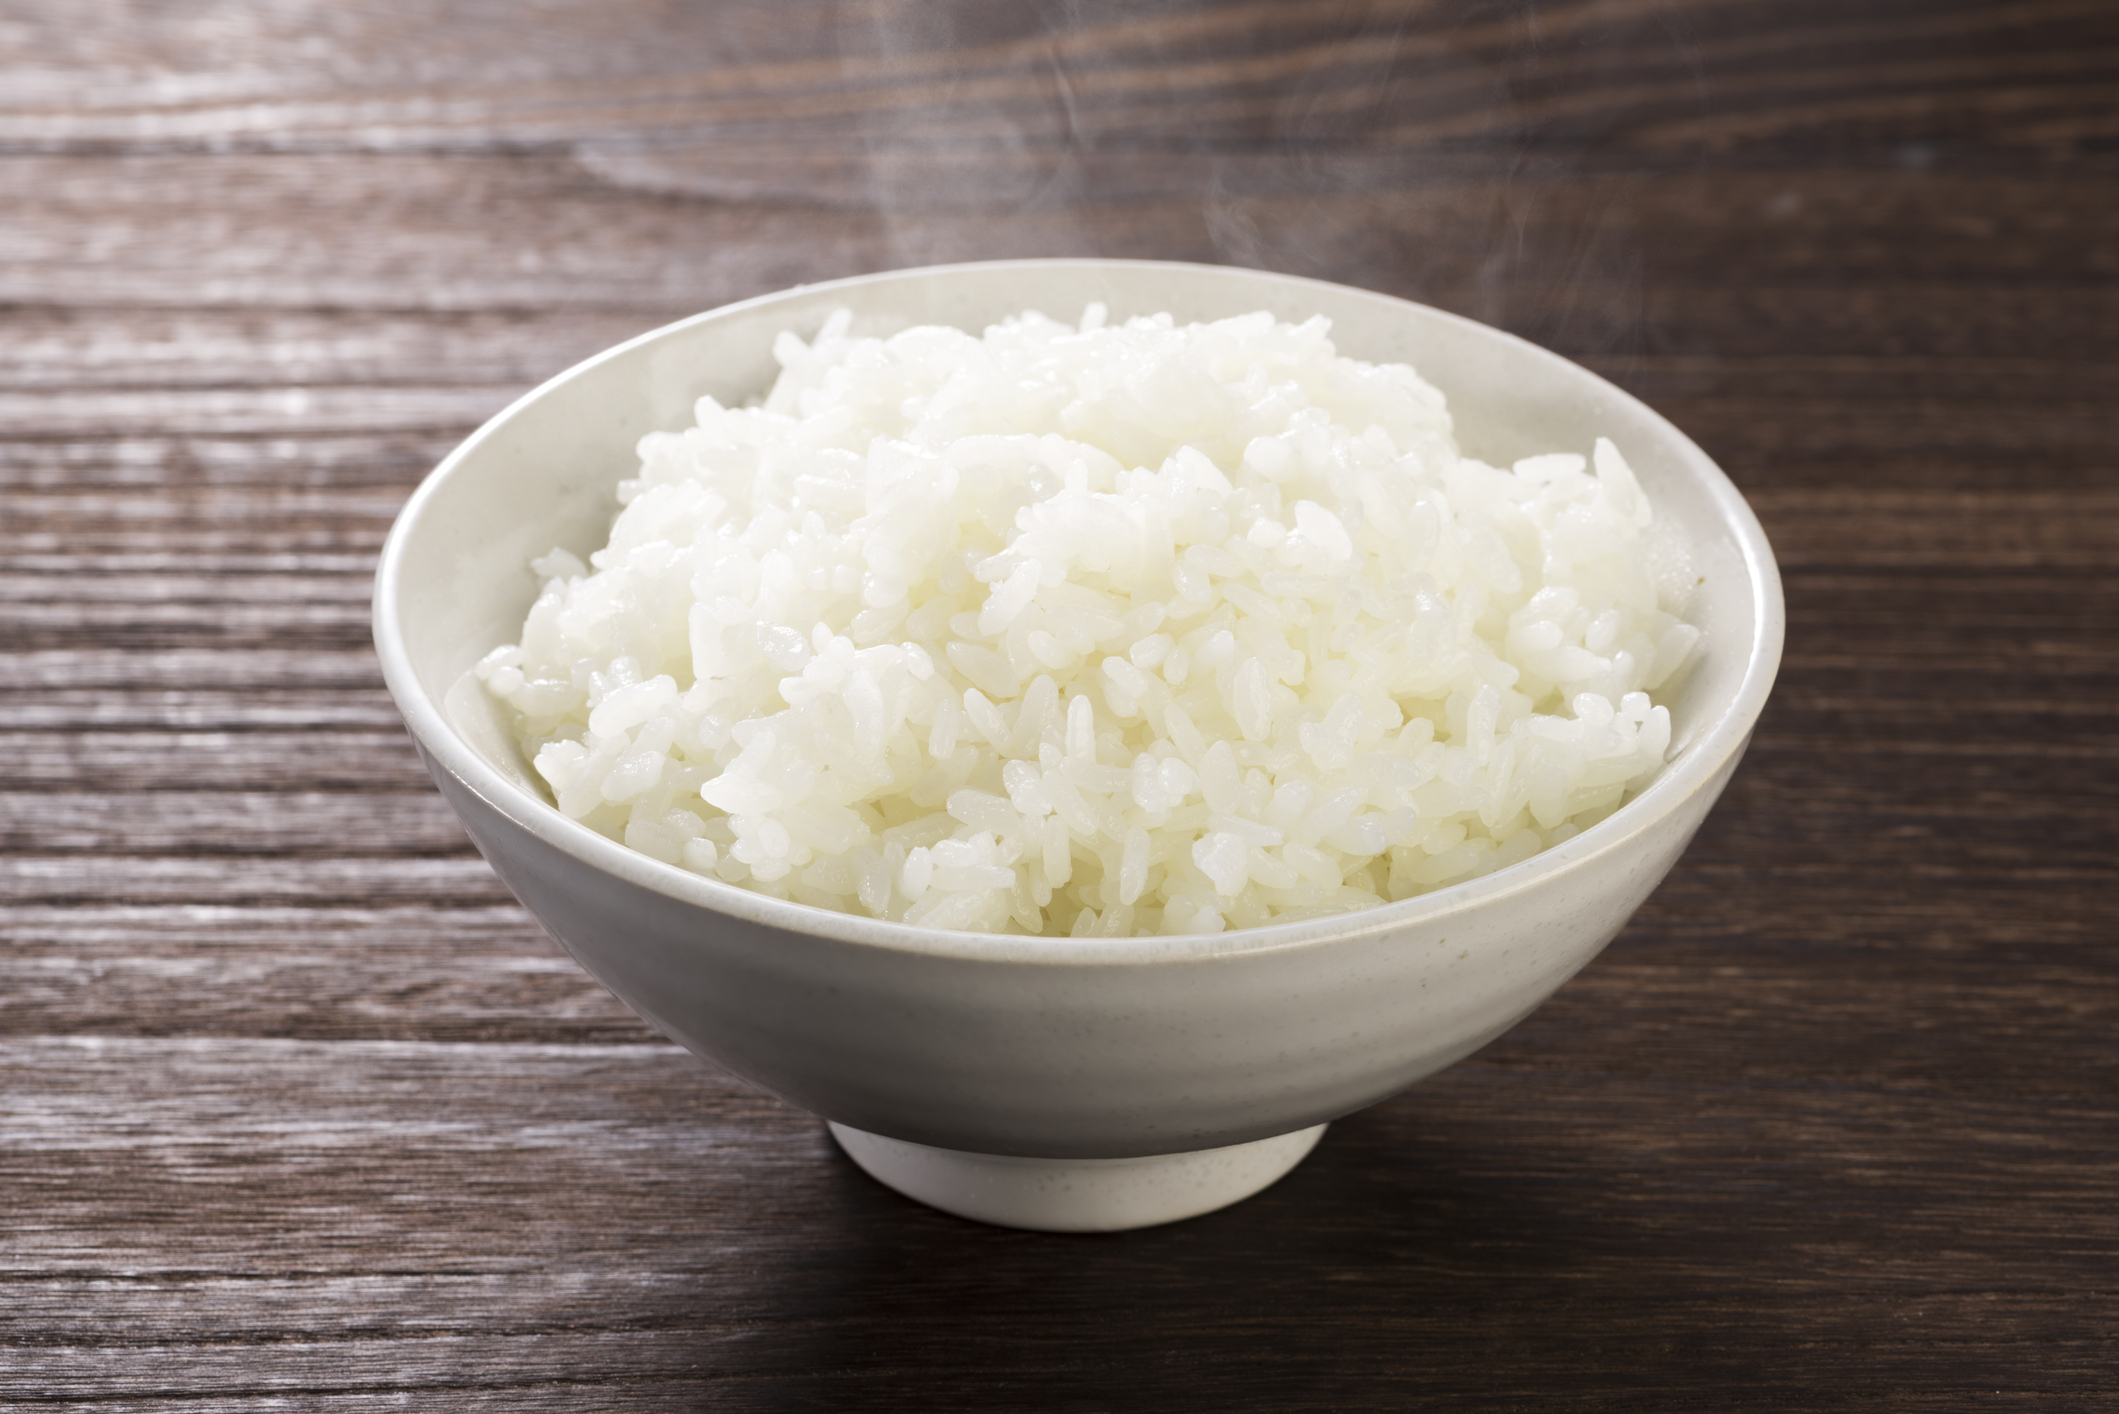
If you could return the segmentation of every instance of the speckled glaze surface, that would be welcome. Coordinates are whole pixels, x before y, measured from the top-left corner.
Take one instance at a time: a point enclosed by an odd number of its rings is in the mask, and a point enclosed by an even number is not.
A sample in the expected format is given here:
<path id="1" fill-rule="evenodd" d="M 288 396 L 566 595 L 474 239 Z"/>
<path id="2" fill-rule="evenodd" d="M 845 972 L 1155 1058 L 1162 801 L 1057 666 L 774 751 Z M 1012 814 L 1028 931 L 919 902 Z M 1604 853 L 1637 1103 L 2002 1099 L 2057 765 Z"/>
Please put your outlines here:
<path id="1" fill-rule="evenodd" d="M 1290 277 L 1211 267 L 1080 260 L 1019 262 L 892 273 L 766 296 L 655 331 L 568 371 L 498 415 L 438 468 L 399 517 L 378 570 L 375 636 L 389 685 L 438 784 L 502 879 L 584 966 L 666 1035 L 782 1097 L 852 1129 L 922 1145 L 989 1155 L 1111 1160 L 1220 1148 L 1304 1130 L 1379 1100 L 1480 1047 L 1522 1018 L 1597 954 L 1672 866 L 1734 771 L 1779 663 L 1783 605 L 1770 551 L 1754 516 L 1709 459 L 1653 411 L 1579 367 L 1490 328 L 1388 297 Z M 640 434 L 684 425 L 699 394 L 740 401 L 769 385 L 773 334 L 813 331 L 834 307 L 851 307 L 860 333 L 942 322 L 975 328 L 1030 306 L 1069 319 L 1094 298 L 1118 317 L 1167 310 L 1186 320 L 1268 309 L 1287 319 L 1326 313 L 1343 353 L 1412 363 L 1448 394 L 1466 452 L 1493 461 L 1615 438 L 1662 514 L 1679 516 L 1692 532 L 1701 582 L 1689 617 L 1705 631 L 1701 656 L 1674 697 L 1675 758 L 1653 785 L 1603 823 L 1529 861 L 1436 894 L 1338 918 L 1210 936 L 1108 940 L 989 937 L 905 927 L 783 903 L 655 862 L 564 818 L 545 798 L 467 671 L 486 650 L 514 639 L 537 587 L 527 563 L 556 544 L 583 554 L 601 544 Z"/>

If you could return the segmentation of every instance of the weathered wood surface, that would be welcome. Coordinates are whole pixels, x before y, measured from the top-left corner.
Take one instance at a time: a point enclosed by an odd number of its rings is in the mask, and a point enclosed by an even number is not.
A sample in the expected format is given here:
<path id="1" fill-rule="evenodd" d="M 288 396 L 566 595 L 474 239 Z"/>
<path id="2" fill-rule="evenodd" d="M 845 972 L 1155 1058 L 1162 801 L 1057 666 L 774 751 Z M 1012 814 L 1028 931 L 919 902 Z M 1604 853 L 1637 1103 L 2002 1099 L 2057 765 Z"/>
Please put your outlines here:
<path id="1" fill-rule="evenodd" d="M 21 0 L 0 24 L 0 1405 L 144 1409 L 1805 1409 L 2119 1408 L 2119 12 L 2102 0 L 1587 0 L 1556 4 L 663 4 L 130 5 Z M 1713 452 L 1757 505 L 1783 561 L 1791 613 L 1787 667 L 1744 770 L 1683 864 L 1609 953 L 1518 1030 L 1456 1069 L 1346 1122 L 1281 1186 L 1222 1215 L 1116 1239 L 1060 1239 L 973 1227 L 899 1201 L 838 1159 L 816 1124 L 664 1045 L 560 955 L 484 869 L 418 770 L 367 646 L 367 582 L 386 526 L 419 476 L 476 422 L 569 361 L 663 320 L 786 284 L 924 261 L 1052 252 L 1253 263 L 1402 293 L 1517 329 L 1635 388 Z"/>

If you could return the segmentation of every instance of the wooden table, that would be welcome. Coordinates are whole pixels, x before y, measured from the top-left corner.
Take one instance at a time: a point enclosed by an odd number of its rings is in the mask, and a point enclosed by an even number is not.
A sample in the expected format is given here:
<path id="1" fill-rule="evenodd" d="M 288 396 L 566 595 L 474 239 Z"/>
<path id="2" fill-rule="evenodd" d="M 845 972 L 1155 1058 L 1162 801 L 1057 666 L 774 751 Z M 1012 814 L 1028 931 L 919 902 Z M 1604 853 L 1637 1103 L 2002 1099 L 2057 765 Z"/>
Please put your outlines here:
<path id="1" fill-rule="evenodd" d="M 2119 11 L 2105 0 L 1061 5 L 478 3 L 151 5 L 18 0 L 0 29 L 0 1403 L 122 1409 L 1792 1410 L 2119 1407 L 2119 828 Z M 899 1200 L 839 1158 L 818 1124 L 664 1044 L 569 962 L 493 880 L 422 775 L 380 681 L 367 626 L 374 554 L 407 492 L 456 439 L 531 383 L 624 336 L 708 306 L 802 281 L 928 261 L 1060 252 L 1264 265 L 1408 295 L 1510 328 L 1583 361 L 1655 404 L 1717 456 L 1755 504 L 1779 550 L 1791 608 L 1786 666 L 1746 767 L 1679 869 L 1603 959 L 1502 1042 L 1396 1099 L 1341 1122 L 1293 1177 L 1237 1209 L 1158 1231 L 1074 1239 L 975 1227 Z"/>

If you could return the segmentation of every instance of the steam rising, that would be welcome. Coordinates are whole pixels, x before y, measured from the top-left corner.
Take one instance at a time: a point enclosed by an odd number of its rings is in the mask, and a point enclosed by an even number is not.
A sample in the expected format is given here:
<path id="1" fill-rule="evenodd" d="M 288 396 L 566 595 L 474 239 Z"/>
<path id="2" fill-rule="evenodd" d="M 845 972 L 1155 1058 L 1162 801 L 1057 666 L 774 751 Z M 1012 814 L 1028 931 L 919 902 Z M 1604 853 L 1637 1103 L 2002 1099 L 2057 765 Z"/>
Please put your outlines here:
<path id="1" fill-rule="evenodd" d="M 1649 315 L 1651 238 L 1687 149 L 1663 134 L 1694 117 L 1705 96 L 1701 57 L 1666 0 L 1594 0 L 1557 10 L 1520 2 L 1462 9 L 1406 0 L 1346 5 L 1244 5 L 1205 10 L 1092 0 L 1041 0 L 1017 5 L 883 0 L 837 7 L 823 60 L 776 58 L 745 66 L 735 90 L 698 101 L 705 124 L 596 146 L 581 159 L 608 181 L 773 210 L 841 212 L 842 247 L 819 269 L 814 218 L 806 222 L 801 280 L 946 261 L 1045 255 L 1096 255 L 1195 260 L 1277 270 L 1383 290 L 1466 314 L 1577 356 L 1621 359 L 1654 348 Z"/>

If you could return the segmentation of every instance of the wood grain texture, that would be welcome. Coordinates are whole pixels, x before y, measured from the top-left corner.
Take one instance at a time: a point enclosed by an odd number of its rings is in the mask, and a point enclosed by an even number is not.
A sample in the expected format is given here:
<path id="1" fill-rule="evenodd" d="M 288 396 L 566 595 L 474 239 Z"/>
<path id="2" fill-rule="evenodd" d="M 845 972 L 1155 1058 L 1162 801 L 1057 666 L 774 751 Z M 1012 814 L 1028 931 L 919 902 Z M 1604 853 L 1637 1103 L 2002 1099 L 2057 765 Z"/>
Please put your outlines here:
<path id="1" fill-rule="evenodd" d="M 1297 4 L 650 3 L 19 3 L 0 18 L 0 1181 L 0 1407 L 123 1410 L 1810 1410 L 2119 1409 L 2119 328 L 2119 11 L 2100 0 L 1585 0 L 1501 6 L 1381 0 Z M 1759 510 L 1785 571 L 1791 622 L 1784 673 L 1740 775 L 1678 869 L 1607 955 L 1495 1046 L 1333 1131 L 1288 1180 L 1238 1208 L 1164 1230 L 1083 1240 L 987 1230 L 900 1201 L 839 1158 L 816 1123 L 665 1045 L 546 940 L 476 856 L 425 778 L 382 687 L 366 629 L 373 559 L 404 497 L 461 435 L 542 377 L 653 324 L 784 285 L 927 261 L 1073 253 L 1239 262 L 1431 301 L 1544 342 L 1641 394 L 1716 455 Z"/>

